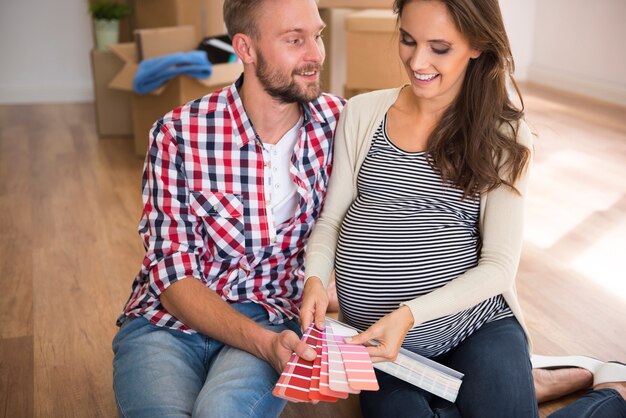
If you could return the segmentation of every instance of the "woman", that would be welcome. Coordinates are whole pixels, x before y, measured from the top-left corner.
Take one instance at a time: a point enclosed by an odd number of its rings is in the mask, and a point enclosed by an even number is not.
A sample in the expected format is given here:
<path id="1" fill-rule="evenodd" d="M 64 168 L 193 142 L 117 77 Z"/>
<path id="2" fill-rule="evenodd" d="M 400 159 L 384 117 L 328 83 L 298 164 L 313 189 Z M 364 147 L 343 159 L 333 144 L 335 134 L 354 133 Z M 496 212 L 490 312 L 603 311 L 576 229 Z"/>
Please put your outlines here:
<path id="1" fill-rule="evenodd" d="M 532 158 L 532 136 L 523 119 L 522 109 L 512 103 L 506 86 L 514 65 L 497 0 L 395 0 L 394 7 L 399 19 L 400 57 L 412 83 L 405 87 L 363 94 L 347 102 L 335 136 L 335 160 L 324 209 L 309 243 L 306 261 L 306 282 L 301 315 L 303 326 L 322 319 L 328 302 L 325 288 L 334 266 L 341 310 L 347 323 L 365 331 L 352 340 L 359 344 L 376 338 L 382 345 L 368 348 L 374 362 L 394 360 L 401 346 L 449 366 L 466 374 L 456 404 L 451 404 L 388 375 L 377 372 L 381 390 L 361 393 L 362 410 L 365 417 L 398 416 L 424 416 L 531 417 L 538 415 L 529 355 L 527 331 L 517 298 L 514 281 L 521 251 L 523 210 L 528 174 Z"/>

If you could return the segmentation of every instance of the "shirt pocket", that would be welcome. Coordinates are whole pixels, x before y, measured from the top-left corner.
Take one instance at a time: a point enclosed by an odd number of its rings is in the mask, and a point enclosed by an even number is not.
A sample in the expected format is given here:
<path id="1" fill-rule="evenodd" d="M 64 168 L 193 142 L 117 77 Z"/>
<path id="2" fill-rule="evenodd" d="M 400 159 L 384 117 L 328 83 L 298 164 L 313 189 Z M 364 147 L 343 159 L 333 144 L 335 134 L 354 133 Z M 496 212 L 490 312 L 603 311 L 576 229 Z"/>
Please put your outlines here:
<path id="1" fill-rule="evenodd" d="M 221 259 L 241 257 L 245 254 L 245 237 L 244 206 L 241 195 L 208 191 L 190 191 L 190 206 L 193 212 L 201 219 L 208 234 L 208 239 L 214 243 L 214 255 Z"/>

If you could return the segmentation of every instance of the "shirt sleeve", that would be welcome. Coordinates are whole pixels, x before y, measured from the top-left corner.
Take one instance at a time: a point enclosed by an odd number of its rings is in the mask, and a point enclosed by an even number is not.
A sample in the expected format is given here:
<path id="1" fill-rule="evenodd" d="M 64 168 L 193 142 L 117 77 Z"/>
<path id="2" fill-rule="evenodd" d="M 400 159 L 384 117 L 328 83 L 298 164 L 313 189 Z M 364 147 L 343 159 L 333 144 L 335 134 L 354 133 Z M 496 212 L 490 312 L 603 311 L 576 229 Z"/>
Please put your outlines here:
<path id="1" fill-rule="evenodd" d="M 150 293 L 157 298 L 172 284 L 183 278 L 192 276 L 206 282 L 200 268 L 200 260 L 206 256 L 205 233 L 189 205 L 189 191 L 183 165 L 183 160 L 174 137 L 162 120 L 153 125 L 149 150 L 144 167 L 142 192 L 143 196 L 143 212 L 139 227 L 139 231 L 146 249 L 141 272 L 149 283 Z"/>
<path id="2" fill-rule="evenodd" d="M 427 321 L 449 315 L 468 309 L 489 298 L 503 293 L 513 287 L 519 263 L 522 246 L 524 209 L 528 180 L 532 163 L 532 133 L 523 120 L 518 127 L 517 141 L 528 148 L 531 152 L 527 166 L 514 185 L 519 194 L 503 185 L 488 193 L 481 231 L 482 246 L 477 266 L 471 269 L 442 287 L 432 292 L 401 304 L 410 308 L 414 318 L 414 325 L 418 325 Z"/>

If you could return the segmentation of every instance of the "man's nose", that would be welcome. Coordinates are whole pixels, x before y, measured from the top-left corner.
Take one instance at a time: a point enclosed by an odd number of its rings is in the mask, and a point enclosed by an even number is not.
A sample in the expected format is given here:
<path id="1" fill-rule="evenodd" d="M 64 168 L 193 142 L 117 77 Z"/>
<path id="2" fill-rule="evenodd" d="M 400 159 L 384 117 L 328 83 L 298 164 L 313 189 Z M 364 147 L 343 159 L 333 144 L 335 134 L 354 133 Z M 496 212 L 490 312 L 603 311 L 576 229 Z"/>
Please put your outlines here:
<path id="1" fill-rule="evenodd" d="M 314 61 L 312 62 L 323 63 L 325 56 L 325 48 L 322 40 L 319 38 L 308 42 L 305 60 L 310 61 Z"/>

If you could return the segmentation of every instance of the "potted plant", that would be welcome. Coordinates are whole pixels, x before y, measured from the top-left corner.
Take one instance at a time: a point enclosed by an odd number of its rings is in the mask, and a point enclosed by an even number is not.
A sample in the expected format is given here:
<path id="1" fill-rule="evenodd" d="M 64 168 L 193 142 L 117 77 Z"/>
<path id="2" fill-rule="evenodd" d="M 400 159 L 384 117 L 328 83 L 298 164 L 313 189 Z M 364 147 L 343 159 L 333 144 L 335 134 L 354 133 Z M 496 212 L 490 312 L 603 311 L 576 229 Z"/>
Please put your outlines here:
<path id="1" fill-rule="evenodd" d="M 130 14 L 130 7 L 125 4 L 116 2 L 112 0 L 97 0 L 89 4 L 89 10 L 94 20 L 94 28 L 96 40 L 96 48 L 99 50 L 107 50 L 109 45 L 114 44 L 119 42 L 119 23 L 120 19 Z"/>

